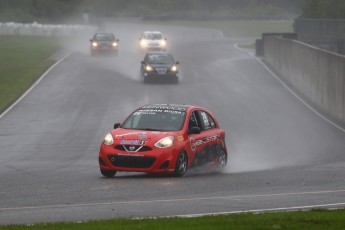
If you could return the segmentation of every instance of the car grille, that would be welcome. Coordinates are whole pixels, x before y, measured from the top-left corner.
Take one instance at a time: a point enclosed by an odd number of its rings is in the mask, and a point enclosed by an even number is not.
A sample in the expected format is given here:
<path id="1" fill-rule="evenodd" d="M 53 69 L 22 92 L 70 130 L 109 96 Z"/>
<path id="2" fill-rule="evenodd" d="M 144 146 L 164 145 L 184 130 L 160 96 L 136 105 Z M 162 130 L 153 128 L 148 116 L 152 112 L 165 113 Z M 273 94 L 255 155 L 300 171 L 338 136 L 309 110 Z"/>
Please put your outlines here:
<path id="1" fill-rule="evenodd" d="M 111 44 L 109 43 L 100 43 L 100 47 L 103 48 L 107 48 L 111 47 Z"/>
<path id="2" fill-rule="evenodd" d="M 156 68 L 157 73 L 160 74 L 165 74 L 167 71 L 167 69 L 165 68 Z"/>
<path id="3" fill-rule="evenodd" d="M 116 145 L 114 148 L 118 150 L 120 150 L 128 152 L 140 152 L 149 151 L 153 149 L 148 146 L 136 145 Z"/>
<path id="4" fill-rule="evenodd" d="M 152 157 L 138 156 L 133 156 L 127 155 L 129 156 L 117 155 L 110 155 L 108 157 L 113 166 L 128 168 L 150 168 L 154 162 L 156 158 Z"/>

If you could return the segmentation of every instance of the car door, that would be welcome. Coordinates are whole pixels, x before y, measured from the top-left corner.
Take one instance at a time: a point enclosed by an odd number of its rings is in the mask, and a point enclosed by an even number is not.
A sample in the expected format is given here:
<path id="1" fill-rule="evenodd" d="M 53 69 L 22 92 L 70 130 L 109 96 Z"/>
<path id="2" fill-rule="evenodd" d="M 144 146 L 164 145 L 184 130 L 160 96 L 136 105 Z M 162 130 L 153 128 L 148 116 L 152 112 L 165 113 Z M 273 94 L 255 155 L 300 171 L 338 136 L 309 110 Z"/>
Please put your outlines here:
<path id="1" fill-rule="evenodd" d="M 216 123 L 210 114 L 203 110 L 197 110 L 194 114 L 195 117 L 201 130 L 201 133 L 194 136 L 193 137 L 195 141 L 194 143 L 195 159 L 195 165 L 203 165 L 213 161 L 215 157 L 216 152 L 214 148 L 217 144 L 221 143 L 221 130 L 217 128 Z"/>
<path id="2" fill-rule="evenodd" d="M 188 128 L 190 144 L 193 155 L 192 166 L 200 166 L 205 164 L 209 161 L 207 149 L 207 145 L 210 141 L 210 135 L 211 135 L 209 130 L 205 130 L 207 123 L 203 121 L 202 112 L 201 114 L 199 110 L 194 110 L 191 114 L 189 120 Z M 200 133 L 192 133 L 191 130 L 192 127 L 197 127 L 200 129 Z"/>

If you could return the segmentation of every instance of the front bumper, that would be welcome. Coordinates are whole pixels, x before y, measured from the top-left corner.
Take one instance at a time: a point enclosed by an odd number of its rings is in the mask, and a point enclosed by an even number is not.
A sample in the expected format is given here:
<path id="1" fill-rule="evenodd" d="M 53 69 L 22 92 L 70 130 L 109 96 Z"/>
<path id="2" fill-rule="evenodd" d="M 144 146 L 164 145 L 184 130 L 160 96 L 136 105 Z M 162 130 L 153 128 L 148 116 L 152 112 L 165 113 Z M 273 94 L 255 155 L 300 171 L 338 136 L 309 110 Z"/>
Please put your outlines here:
<path id="1" fill-rule="evenodd" d="M 156 148 L 146 151 L 140 152 L 130 152 L 121 150 L 113 146 L 107 146 L 102 144 L 100 149 L 99 156 L 99 165 L 100 169 L 110 171 L 142 172 L 155 173 L 173 173 L 175 169 L 176 161 L 178 153 L 178 150 L 174 148 L 168 148 L 162 149 Z"/>
<path id="2" fill-rule="evenodd" d="M 161 74 L 154 72 L 144 72 L 143 75 L 143 77 L 148 78 L 156 79 L 165 78 L 174 78 L 178 77 L 178 73 L 169 73 Z"/>
<path id="3" fill-rule="evenodd" d="M 92 53 L 116 53 L 118 50 L 118 48 L 116 47 L 91 47 L 90 49 Z"/>

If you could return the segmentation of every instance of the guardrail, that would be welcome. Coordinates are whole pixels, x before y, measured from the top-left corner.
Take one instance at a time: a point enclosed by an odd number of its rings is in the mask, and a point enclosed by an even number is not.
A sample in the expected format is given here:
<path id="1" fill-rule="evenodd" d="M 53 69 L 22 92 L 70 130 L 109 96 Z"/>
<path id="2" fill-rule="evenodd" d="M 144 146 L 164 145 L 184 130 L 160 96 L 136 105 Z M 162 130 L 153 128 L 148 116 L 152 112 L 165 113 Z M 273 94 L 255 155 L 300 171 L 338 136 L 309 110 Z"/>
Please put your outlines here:
<path id="1" fill-rule="evenodd" d="M 81 32 L 87 32 L 92 33 L 98 29 L 94 26 L 86 25 L 64 25 L 60 24 L 56 25 L 48 24 L 40 24 L 35 22 L 30 24 L 19 23 L 11 22 L 0 23 L 0 35 L 19 35 L 42 36 L 67 36 L 75 34 Z"/>

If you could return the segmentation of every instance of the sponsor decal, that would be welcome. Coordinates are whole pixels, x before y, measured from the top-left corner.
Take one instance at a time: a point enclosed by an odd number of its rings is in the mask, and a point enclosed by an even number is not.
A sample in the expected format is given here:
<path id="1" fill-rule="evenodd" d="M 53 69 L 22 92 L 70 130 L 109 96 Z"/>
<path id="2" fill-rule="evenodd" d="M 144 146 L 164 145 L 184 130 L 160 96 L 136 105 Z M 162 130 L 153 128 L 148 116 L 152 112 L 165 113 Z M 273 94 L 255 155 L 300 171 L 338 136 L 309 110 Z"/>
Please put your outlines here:
<path id="1" fill-rule="evenodd" d="M 147 137 L 146 133 L 142 133 L 138 135 L 139 139 L 146 139 Z"/>
<path id="2" fill-rule="evenodd" d="M 145 141 L 137 140 L 120 140 L 120 144 L 123 145 L 145 145 L 146 142 Z"/>
<path id="3" fill-rule="evenodd" d="M 145 115 L 154 115 L 158 113 L 162 113 L 179 114 L 184 115 L 185 113 L 185 111 L 178 110 L 172 109 L 144 109 L 146 110 L 141 109 L 132 114 L 135 116 L 144 114 Z"/>
<path id="4" fill-rule="evenodd" d="M 196 147 L 195 140 L 192 136 L 190 139 L 190 143 L 192 151 L 195 151 Z"/>
<path id="5" fill-rule="evenodd" d="M 184 139 L 183 135 L 179 135 L 178 137 L 177 135 L 177 140 L 179 141 L 183 141 Z"/>
<path id="6" fill-rule="evenodd" d="M 153 105 L 151 106 L 145 106 L 141 108 L 146 109 L 152 109 L 167 110 L 173 110 L 182 111 L 186 111 L 186 108 L 182 107 L 180 107 L 172 105 L 169 106 L 165 105 Z"/>
<path id="7" fill-rule="evenodd" d="M 216 134 L 216 135 L 211 136 L 196 140 L 192 137 L 190 138 L 190 142 L 191 148 L 194 152 L 196 148 L 199 145 L 205 144 L 211 142 L 219 140 L 220 136 L 220 134 Z"/>

